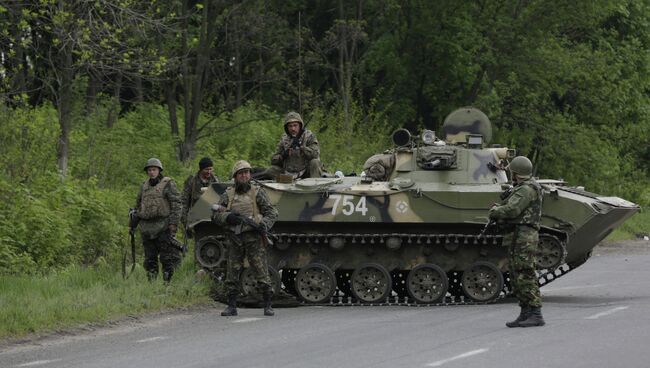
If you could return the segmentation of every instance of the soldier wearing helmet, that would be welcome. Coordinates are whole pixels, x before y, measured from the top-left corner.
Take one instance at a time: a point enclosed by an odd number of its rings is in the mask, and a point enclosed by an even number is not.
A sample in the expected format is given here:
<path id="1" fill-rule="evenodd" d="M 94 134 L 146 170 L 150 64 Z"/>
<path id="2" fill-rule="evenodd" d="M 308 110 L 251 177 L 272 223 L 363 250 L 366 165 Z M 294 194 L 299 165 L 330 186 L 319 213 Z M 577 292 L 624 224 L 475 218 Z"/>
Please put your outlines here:
<path id="1" fill-rule="evenodd" d="M 240 275 L 243 267 L 244 257 L 247 257 L 249 264 L 253 271 L 264 300 L 264 315 L 269 316 L 275 315 L 271 303 L 273 292 L 268 271 L 268 262 L 266 250 L 267 240 L 264 235 L 249 225 L 243 222 L 242 217 L 252 220 L 259 227 L 265 230 L 269 230 L 275 222 L 278 216 L 277 210 L 271 203 L 265 191 L 260 187 L 251 184 L 251 166 L 248 162 L 241 160 L 234 164 L 231 175 L 234 180 L 234 186 L 227 189 L 221 197 L 220 206 L 221 210 L 213 212 L 212 221 L 225 228 L 229 232 L 227 268 L 225 287 L 228 298 L 228 306 L 220 315 L 225 316 L 237 316 L 236 302 L 240 290 Z"/>
<path id="2" fill-rule="evenodd" d="M 180 250 L 177 246 L 178 242 L 174 239 L 181 213 L 181 203 L 180 196 L 175 183 L 171 178 L 162 175 L 163 167 L 161 161 L 156 158 L 150 158 L 143 167 L 150 179 L 143 182 L 136 200 L 136 204 L 138 223 L 141 232 L 145 256 L 144 265 L 149 280 L 156 279 L 159 269 L 158 260 L 162 265 L 163 279 L 166 283 L 171 280 L 174 270 L 181 260 Z M 130 228 L 130 232 L 136 231 L 134 228 Z"/>
<path id="3" fill-rule="evenodd" d="M 519 301 L 521 309 L 520 315 L 513 321 L 505 324 L 509 327 L 528 327 L 541 326 L 545 324 L 541 311 L 541 297 L 535 272 L 536 264 L 536 256 L 542 209 L 542 188 L 532 176 L 533 166 L 530 160 L 523 156 L 516 156 L 508 166 L 514 186 L 512 193 L 499 204 L 492 207 L 489 211 L 489 218 L 502 225 L 508 232 L 503 237 L 503 245 L 508 247 L 509 253 L 509 268 L 513 292 Z"/>
<path id="4" fill-rule="evenodd" d="M 266 176 L 273 178 L 280 174 L 288 174 L 296 178 L 321 177 L 323 173 L 322 166 L 320 159 L 320 153 L 319 144 L 314 134 L 309 130 L 305 130 L 303 121 L 299 113 L 295 112 L 290 112 L 285 116 L 284 123 L 284 133 L 279 142 L 275 153 L 271 159 L 272 166 L 266 170 Z"/>

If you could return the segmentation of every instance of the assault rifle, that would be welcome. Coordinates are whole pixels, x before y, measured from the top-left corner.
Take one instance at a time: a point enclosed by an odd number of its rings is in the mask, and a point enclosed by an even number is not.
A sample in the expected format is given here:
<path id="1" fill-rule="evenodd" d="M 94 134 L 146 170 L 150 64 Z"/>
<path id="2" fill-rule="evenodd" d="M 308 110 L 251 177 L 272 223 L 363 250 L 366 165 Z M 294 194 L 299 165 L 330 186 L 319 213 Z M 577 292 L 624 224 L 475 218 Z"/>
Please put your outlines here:
<path id="1" fill-rule="evenodd" d="M 126 263 L 127 251 L 123 249 L 122 256 L 122 275 L 124 279 L 127 279 L 130 275 L 134 271 L 136 263 L 135 244 L 135 230 L 138 225 L 139 221 L 137 214 L 137 210 L 134 208 L 130 208 L 128 213 L 129 219 L 129 232 L 131 247 L 132 264 L 130 272 L 127 275 L 126 268 Z"/>
<path id="2" fill-rule="evenodd" d="M 492 220 L 489 220 L 485 225 L 479 235 L 477 239 L 479 239 L 483 237 L 488 229 L 491 227 L 496 225 L 496 221 Z"/>
<path id="3" fill-rule="evenodd" d="M 508 188 L 503 191 L 500 195 L 500 198 L 502 201 L 508 198 L 512 193 L 514 189 L 514 187 L 513 186 L 509 186 Z"/>
<path id="4" fill-rule="evenodd" d="M 263 226 L 257 223 L 252 219 L 240 214 L 235 212 L 231 212 L 231 215 L 234 215 L 238 224 L 235 234 L 238 235 L 241 233 L 241 228 L 243 225 L 247 225 L 260 234 L 264 245 L 273 245 L 273 241 L 279 240 L 278 236 L 269 231 Z M 226 208 L 218 204 L 212 205 L 212 210 L 216 212 L 225 212 Z"/>

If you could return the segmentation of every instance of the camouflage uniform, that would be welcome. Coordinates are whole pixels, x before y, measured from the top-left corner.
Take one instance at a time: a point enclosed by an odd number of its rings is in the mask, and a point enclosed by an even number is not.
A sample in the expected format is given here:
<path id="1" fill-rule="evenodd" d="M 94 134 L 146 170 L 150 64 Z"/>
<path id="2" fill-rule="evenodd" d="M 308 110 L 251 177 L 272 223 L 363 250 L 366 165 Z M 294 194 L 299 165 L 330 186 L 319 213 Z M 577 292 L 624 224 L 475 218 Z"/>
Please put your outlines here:
<path id="1" fill-rule="evenodd" d="M 164 280 L 170 280 L 174 270 L 181 260 L 180 251 L 169 238 L 176 234 L 170 234 L 169 225 L 177 225 L 180 219 L 181 211 L 181 204 L 180 195 L 174 182 L 171 178 L 160 175 L 157 184 L 152 186 L 147 179 L 142 185 L 136 201 L 137 214 L 143 242 L 145 257 L 143 265 L 150 279 L 154 279 L 158 273 L 158 256 L 162 265 Z"/>
<path id="2" fill-rule="evenodd" d="M 200 172 L 193 175 L 189 176 L 184 183 L 184 188 L 181 201 L 182 201 L 182 209 L 181 222 L 185 227 L 187 224 L 187 217 L 189 210 L 196 202 L 202 194 L 202 189 L 214 183 L 219 183 L 219 178 L 212 174 L 207 181 L 201 178 Z"/>
<path id="3" fill-rule="evenodd" d="M 297 178 L 304 178 L 313 177 L 318 178 L 322 177 L 323 172 L 320 158 L 320 153 L 319 144 L 314 134 L 309 130 L 303 130 L 303 124 L 302 119 L 298 113 L 290 112 L 285 119 L 285 132 L 278 143 L 275 154 L 272 156 L 271 161 L 272 166 L 267 169 L 266 175 L 274 178 L 280 174 L 286 173 Z M 301 126 L 301 134 L 295 138 L 290 135 L 287 126 L 291 122 L 298 122 Z M 300 148 L 292 150 L 291 149 L 294 144 L 294 139 Z"/>
<path id="4" fill-rule="evenodd" d="M 503 238 L 503 245 L 509 247 L 509 267 L 513 292 L 522 308 L 528 307 L 541 308 L 541 298 L 535 270 L 536 266 L 536 257 L 538 242 L 538 232 L 540 227 L 542 200 L 542 188 L 534 179 L 528 179 L 517 184 L 510 196 L 503 201 L 501 205 L 493 207 L 489 212 L 490 219 L 494 220 L 506 227 L 509 231 Z"/>
<path id="5" fill-rule="evenodd" d="M 228 251 L 227 272 L 225 286 L 228 295 L 237 295 L 240 291 L 240 283 L 239 279 L 243 266 L 244 257 L 248 257 L 248 261 L 254 272 L 256 280 L 262 293 L 272 293 L 271 282 L 268 271 L 268 265 L 266 247 L 260 234 L 247 225 L 227 225 L 226 218 L 232 211 L 251 218 L 256 222 L 268 229 L 272 227 L 278 216 L 278 211 L 271 203 L 269 198 L 262 188 L 252 185 L 250 190 L 246 193 L 240 194 L 235 193 L 234 188 L 230 188 L 222 195 L 220 204 L 227 208 L 226 212 L 214 212 L 213 221 L 231 231 L 228 244 Z"/>

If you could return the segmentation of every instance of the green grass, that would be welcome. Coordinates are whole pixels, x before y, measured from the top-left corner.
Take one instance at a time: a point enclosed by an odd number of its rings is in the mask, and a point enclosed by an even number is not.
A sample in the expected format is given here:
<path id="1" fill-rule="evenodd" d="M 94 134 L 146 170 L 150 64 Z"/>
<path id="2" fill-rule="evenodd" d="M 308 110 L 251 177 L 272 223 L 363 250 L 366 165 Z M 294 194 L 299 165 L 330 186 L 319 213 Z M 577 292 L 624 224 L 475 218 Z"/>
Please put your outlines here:
<path id="1" fill-rule="evenodd" d="M 145 273 L 141 266 L 137 267 L 133 275 L 127 280 L 123 280 L 120 272 L 108 267 L 90 268 L 72 267 L 58 273 L 40 277 L 28 276 L 0 276 L 0 338 L 19 337 L 31 333 L 40 333 L 67 328 L 87 323 L 101 323 L 129 316 L 209 302 L 210 279 L 199 282 L 194 279 L 195 268 L 192 257 L 186 257 L 176 273 L 170 285 L 166 285 L 159 279 L 151 283 L 147 281 Z"/>
<path id="2" fill-rule="evenodd" d="M 618 228 L 611 233 L 606 239 L 608 241 L 619 241 L 623 240 L 636 239 L 638 234 L 650 234 L 650 212 L 642 209 L 642 210 L 627 220 Z"/>

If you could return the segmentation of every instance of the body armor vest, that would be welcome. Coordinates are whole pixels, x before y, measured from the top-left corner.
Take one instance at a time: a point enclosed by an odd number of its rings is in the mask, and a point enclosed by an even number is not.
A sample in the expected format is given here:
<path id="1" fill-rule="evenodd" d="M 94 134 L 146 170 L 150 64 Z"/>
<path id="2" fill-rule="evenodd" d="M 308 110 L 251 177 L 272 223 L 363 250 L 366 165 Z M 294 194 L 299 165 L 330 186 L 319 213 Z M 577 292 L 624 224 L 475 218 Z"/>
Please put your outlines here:
<path id="1" fill-rule="evenodd" d="M 236 193 L 234 187 L 231 187 L 226 190 L 228 197 L 228 201 L 227 210 L 238 213 L 252 219 L 259 224 L 261 221 L 262 217 L 260 213 L 256 202 L 256 198 L 258 190 L 255 186 L 251 186 L 251 189 L 247 192 L 242 194 Z"/>
<path id="2" fill-rule="evenodd" d="M 143 183 L 142 190 L 142 196 L 140 206 L 138 210 L 138 218 L 145 220 L 168 217 L 170 214 L 170 206 L 168 201 L 164 197 L 163 193 L 165 188 L 171 179 L 168 177 L 164 177 L 157 185 L 153 186 L 150 185 L 148 180 Z"/>

